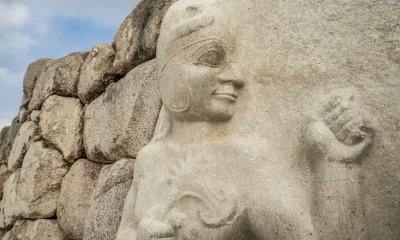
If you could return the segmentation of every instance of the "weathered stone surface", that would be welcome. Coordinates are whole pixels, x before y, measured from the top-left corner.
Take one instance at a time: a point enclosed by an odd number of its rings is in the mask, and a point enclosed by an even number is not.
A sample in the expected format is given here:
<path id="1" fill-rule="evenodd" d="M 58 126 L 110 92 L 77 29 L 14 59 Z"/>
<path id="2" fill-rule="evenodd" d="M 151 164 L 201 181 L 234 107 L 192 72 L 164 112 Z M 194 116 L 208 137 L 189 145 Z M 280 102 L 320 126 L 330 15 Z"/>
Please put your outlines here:
<path id="1" fill-rule="evenodd" d="M 2 240 L 17 240 L 16 236 L 10 231 L 6 232 L 5 232 L 4 236 L 0 239 Z"/>
<path id="2" fill-rule="evenodd" d="M 91 205 L 91 196 L 94 189 L 103 164 L 95 163 L 85 159 L 80 159 L 73 164 L 70 170 L 63 180 L 61 191 L 57 204 L 57 216 L 61 227 L 68 238 L 73 239 L 83 239 L 85 220 Z"/>
<path id="3" fill-rule="evenodd" d="M 134 180 L 125 205 L 118 240 L 143 239 L 158 236 L 169 239 L 300 239 L 304 240 L 321 239 L 327 240 L 346 239 L 398 239 L 400 235 L 400 177 L 400 148 L 400 93 L 400 37 L 399 24 L 400 4 L 394 1 L 285 1 L 261 1 L 181 0 L 172 5 L 163 21 L 157 48 L 157 66 L 161 95 L 166 111 L 166 123 L 155 139 L 139 152 L 135 161 Z"/>
<path id="4" fill-rule="evenodd" d="M 24 77 L 23 84 L 23 91 L 24 93 L 21 105 L 25 108 L 27 108 L 29 104 L 34 89 L 38 78 L 44 72 L 47 67 L 53 60 L 54 59 L 44 58 L 45 59 L 40 59 L 30 64 L 27 69 Z"/>
<path id="5" fill-rule="evenodd" d="M 13 123 L 11 126 L 5 127 L 2 130 L 0 134 L 0 164 L 3 163 L 7 163 L 14 141 L 19 132 L 19 130 L 21 126 L 19 123 Z"/>
<path id="6" fill-rule="evenodd" d="M 22 124 L 23 123 L 27 120 L 29 114 L 27 110 L 28 109 L 23 108 L 25 107 L 20 107 L 20 110 L 18 116 L 18 123 Z"/>
<path id="7" fill-rule="evenodd" d="M 110 44 L 98 44 L 93 47 L 92 51 L 85 60 L 82 66 L 81 71 L 80 78 L 78 86 L 78 95 L 83 103 L 88 104 L 103 93 L 109 84 L 118 80 L 118 77 L 110 73 L 112 69 L 114 58 L 115 52 Z"/>
<path id="8" fill-rule="evenodd" d="M 134 159 L 122 159 L 111 165 L 106 166 L 102 169 L 94 191 L 93 191 L 90 210 L 86 222 L 83 240 L 114 240 L 118 230 L 123 209 L 125 198 L 131 184 L 133 177 L 133 165 Z"/>
<path id="9" fill-rule="evenodd" d="M 62 58 L 52 61 L 43 73 L 38 79 L 35 87 L 33 93 L 28 109 L 29 111 L 41 109 L 43 102 L 51 95 L 58 95 L 68 97 L 77 97 L 77 87 L 79 80 L 80 69 L 85 59 L 89 53 L 87 52 L 77 52 L 68 55 Z"/>
<path id="10" fill-rule="evenodd" d="M 152 137 L 161 105 L 160 95 L 155 72 L 155 61 L 150 61 L 139 66 L 134 69 L 126 76 L 118 82 L 111 85 L 107 88 L 106 92 L 87 106 L 85 114 L 84 141 L 87 157 L 91 160 L 95 161 L 112 163 L 120 159 L 127 157 L 134 158 L 140 149 L 146 145 Z"/>
<path id="11" fill-rule="evenodd" d="M 113 46 L 115 50 L 114 71 L 116 74 L 125 75 L 136 66 L 150 59 L 155 58 L 157 41 L 159 34 L 159 29 L 165 13 L 169 7 L 175 0 L 145 0 L 140 2 L 131 13 L 122 23 L 116 33 L 113 42 Z"/>
<path id="12" fill-rule="evenodd" d="M 9 227 L 14 224 L 16 220 L 20 217 L 19 210 L 20 204 L 19 200 L 18 195 L 20 188 L 20 170 L 13 172 L 6 182 L 4 191 L 4 195 L 0 207 L 0 229 L 4 229 Z"/>
<path id="13" fill-rule="evenodd" d="M 10 129 L 10 126 L 6 126 L 2 128 L 0 132 L 0 163 L 7 163 L 8 156 L 9 154 L 5 157 L 6 145 L 6 141 L 8 141 L 8 133 Z M 11 144 L 10 151 L 12 146 Z"/>
<path id="14" fill-rule="evenodd" d="M 8 160 L 8 167 L 11 171 L 15 171 L 17 169 L 21 167 L 24 157 L 29 148 L 30 144 L 35 141 L 39 140 L 41 135 L 39 126 L 35 123 L 30 121 L 22 124 L 20 128 L 19 132 L 14 141 Z"/>
<path id="15" fill-rule="evenodd" d="M 39 123 L 40 119 L 40 117 L 41 111 L 39 110 L 35 110 L 33 111 L 32 111 L 30 115 L 28 120 L 32 121 L 36 123 Z"/>
<path id="16" fill-rule="evenodd" d="M 11 175 L 11 173 L 8 169 L 6 164 L 1 164 L 0 167 L 0 201 L 3 197 L 4 190 L 5 188 L 5 184 L 7 180 Z"/>
<path id="17" fill-rule="evenodd" d="M 19 240 L 62 240 L 66 239 L 59 226 L 57 220 L 40 219 L 35 221 L 27 220 L 18 220 L 15 224 L 13 228 L 7 233 L 8 235 L 6 239 Z"/>
<path id="18" fill-rule="evenodd" d="M 62 153 L 65 160 L 71 163 L 78 158 L 84 153 L 83 146 L 82 132 L 83 130 L 83 107 L 78 98 L 70 98 L 53 95 L 48 98 L 43 105 L 40 120 L 41 118 L 40 125 L 42 131 L 43 137 L 58 148 Z"/>
<path id="19" fill-rule="evenodd" d="M 69 167 L 68 163 L 64 161 L 62 155 L 56 150 L 46 146 L 43 141 L 32 143 L 26 154 L 22 166 L 20 178 L 20 188 L 18 202 L 21 217 L 26 218 L 47 218 L 55 216 L 57 200 L 59 195 L 62 181 L 65 175 L 67 174 Z"/>

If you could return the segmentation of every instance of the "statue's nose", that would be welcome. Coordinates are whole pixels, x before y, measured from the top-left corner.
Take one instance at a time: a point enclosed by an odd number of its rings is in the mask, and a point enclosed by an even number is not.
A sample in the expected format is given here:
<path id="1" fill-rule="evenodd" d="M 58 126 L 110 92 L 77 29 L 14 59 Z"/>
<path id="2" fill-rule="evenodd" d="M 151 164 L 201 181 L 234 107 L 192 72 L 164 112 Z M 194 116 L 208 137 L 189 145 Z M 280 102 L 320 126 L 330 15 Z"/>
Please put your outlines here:
<path id="1" fill-rule="evenodd" d="M 223 84 L 232 84 L 236 87 L 238 88 L 242 88 L 244 86 L 244 82 L 242 78 L 241 73 L 237 64 L 233 63 L 229 63 L 218 76 L 218 81 Z"/>

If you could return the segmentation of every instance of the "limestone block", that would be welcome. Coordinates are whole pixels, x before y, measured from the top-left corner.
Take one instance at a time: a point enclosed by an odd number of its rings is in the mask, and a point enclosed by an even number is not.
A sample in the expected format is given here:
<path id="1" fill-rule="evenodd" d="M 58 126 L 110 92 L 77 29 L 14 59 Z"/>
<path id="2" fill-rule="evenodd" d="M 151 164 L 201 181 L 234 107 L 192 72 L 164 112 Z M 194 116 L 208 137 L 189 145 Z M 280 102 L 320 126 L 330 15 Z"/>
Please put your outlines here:
<path id="1" fill-rule="evenodd" d="M 20 110 L 18 116 L 18 123 L 22 124 L 23 123 L 27 120 L 29 114 L 27 110 L 28 109 L 23 108 L 25 107 L 20 107 Z"/>
<path id="2" fill-rule="evenodd" d="M 155 60 L 144 63 L 137 67 L 117 83 L 110 85 L 102 95 L 87 106 L 85 114 L 84 141 L 87 156 L 90 160 L 102 162 L 111 163 L 126 157 L 134 158 L 140 149 L 146 145 L 152 137 L 161 105 L 160 95 L 155 70 Z"/>
<path id="3" fill-rule="evenodd" d="M 6 182 L 4 192 L 4 194 L 0 208 L 2 219 L 0 219 L 0 230 L 1 228 L 5 229 L 14 224 L 16 220 L 20 217 L 19 210 L 20 205 L 19 198 L 18 194 L 20 189 L 20 170 L 13 172 Z"/>
<path id="4" fill-rule="evenodd" d="M 4 211 L 3 200 L 0 200 L 0 231 L 5 230 L 5 220 Z"/>
<path id="5" fill-rule="evenodd" d="M 73 164 L 70 170 L 63 180 L 61 191 L 57 204 L 57 216 L 60 225 L 67 237 L 71 239 L 83 239 L 85 220 L 91 205 L 91 196 L 94 189 L 103 164 L 95 163 L 85 159 L 80 159 Z"/>
<path id="6" fill-rule="evenodd" d="M 0 167 L 0 201 L 3 197 L 3 195 L 5 188 L 5 184 L 8 178 L 10 177 L 11 173 L 8 169 L 6 164 L 1 164 Z"/>
<path id="7" fill-rule="evenodd" d="M 5 233 L 1 239 L 4 240 L 18 240 L 14 234 L 10 231 L 6 232 Z"/>
<path id="8" fill-rule="evenodd" d="M 6 142 L 8 139 L 8 133 L 10 129 L 10 126 L 6 126 L 2 128 L 0 132 L 0 163 L 5 162 L 7 162 L 8 156 L 7 154 L 7 157 L 4 157 L 5 153 L 3 153 L 5 150 L 6 146 Z"/>
<path id="9" fill-rule="evenodd" d="M 110 44 L 98 44 L 93 47 L 92 51 L 85 60 L 82 66 L 81 71 L 80 78 L 78 86 L 78 95 L 83 103 L 88 104 L 103 93 L 109 84 L 118 80 L 118 77 L 111 74 L 111 70 L 113 65 L 115 51 Z"/>
<path id="10" fill-rule="evenodd" d="M 13 123 L 11 126 L 5 127 L 2 130 L 0 134 L 0 164 L 3 163 L 7 163 L 14 141 L 18 133 L 21 126 L 19 123 Z"/>
<path id="11" fill-rule="evenodd" d="M 53 95 L 48 98 L 43 105 L 40 120 L 41 118 L 40 125 L 42 131 L 43 137 L 58 148 L 62 153 L 65 160 L 71 163 L 82 155 L 83 151 L 83 142 L 82 138 L 83 122 L 83 108 L 78 98 L 70 98 Z"/>
<path id="12" fill-rule="evenodd" d="M 165 13 L 169 7 L 176 0 L 158 0 L 154 1 L 150 0 L 140 1 L 140 2 L 127 18 L 122 23 L 116 33 L 113 42 L 113 46 L 116 51 L 114 63 L 114 70 L 116 74 L 125 75 L 136 66 L 150 59 L 155 58 L 157 41 L 159 34 L 159 29 Z"/>
<path id="13" fill-rule="evenodd" d="M 80 69 L 84 61 L 88 54 L 88 52 L 75 52 L 77 53 L 72 53 L 62 58 L 52 61 L 43 73 L 38 79 L 31 98 L 28 109 L 29 111 L 41 109 L 43 102 L 51 95 L 57 95 L 69 97 L 77 97 L 77 87 L 79 79 Z"/>
<path id="14" fill-rule="evenodd" d="M 17 169 L 21 167 L 23 160 L 24 157 L 29 148 L 30 144 L 35 141 L 39 140 L 40 136 L 41 136 L 39 127 L 36 123 L 28 121 L 28 122 L 23 123 L 16 138 L 15 137 L 14 143 L 11 150 L 8 161 L 8 167 L 11 171 L 15 171 Z"/>
<path id="15" fill-rule="evenodd" d="M 22 103 L 21 105 L 25 108 L 27 108 L 29 104 L 34 89 L 38 78 L 43 73 L 46 68 L 53 60 L 54 59 L 44 58 L 36 61 L 30 64 L 27 69 L 24 77 L 23 84 L 23 91 L 24 93 Z"/>
<path id="16" fill-rule="evenodd" d="M 43 141 L 32 143 L 26 154 L 22 166 L 20 178 L 20 184 L 19 199 L 18 197 L 20 207 L 19 208 L 21 217 L 26 218 L 47 218 L 55 216 L 57 201 L 60 191 L 62 180 L 67 173 L 69 168 L 68 163 L 64 161 L 60 152 L 45 145 Z"/>
<path id="17" fill-rule="evenodd" d="M 58 224 L 57 220 L 43 219 L 33 221 L 29 220 L 18 220 L 15 224 L 13 228 L 9 231 L 6 239 L 21 240 L 62 240 L 66 239 L 63 233 Z"/>
<path id="18" fill-rule="evenodd" d="M 122 159 L 111 165 L 106 166 L 102 169 L 94 191 L 93 191 L 90 210 L 86 222 L 83 240 L 108 240 L 115 239 L 118 230 L 126 195 L 130 187 L 133 177 L 133 165 L 134 159 Z"/>
<path id="19" fill-rule="evenodd" d="M 39 123 L 40 119 L 40 117 L 41 111 L 39 110 L 35 110 L 33 111 L 32 111 L 28 119 L 28 120 L 32 121 L 36 123 Z"/>

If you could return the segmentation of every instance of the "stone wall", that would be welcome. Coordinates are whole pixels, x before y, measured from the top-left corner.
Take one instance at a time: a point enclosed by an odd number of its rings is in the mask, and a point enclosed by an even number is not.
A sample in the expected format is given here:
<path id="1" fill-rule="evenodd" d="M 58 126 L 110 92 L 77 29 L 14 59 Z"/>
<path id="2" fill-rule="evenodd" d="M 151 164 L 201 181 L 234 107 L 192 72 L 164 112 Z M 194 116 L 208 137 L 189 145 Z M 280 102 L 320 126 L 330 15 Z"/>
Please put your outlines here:
<path id="1" fill-rule="evenodd" d="M 91 51 L 72 53 L 59 59 L 40 59 L 30 64 L 26 72 L 23 83 L 23 97 L 19 113 L 10 126 L 2 128 L 0 136 L 0 239 L 6 240 L 17 239 L 47 240 L 64 239 L 95 239 L 114 240 L 118 228 L 125 196 L 132 180 L 134 162 L 137 152 L 152 139 L 161 106 L 161 101 L 155 69 L 155 54 L 160 25 L 165 12 L 174 1 L 166 0 L 143 0 L 122 23 L 116 33 L 112 44 L 96 44 Z"/>

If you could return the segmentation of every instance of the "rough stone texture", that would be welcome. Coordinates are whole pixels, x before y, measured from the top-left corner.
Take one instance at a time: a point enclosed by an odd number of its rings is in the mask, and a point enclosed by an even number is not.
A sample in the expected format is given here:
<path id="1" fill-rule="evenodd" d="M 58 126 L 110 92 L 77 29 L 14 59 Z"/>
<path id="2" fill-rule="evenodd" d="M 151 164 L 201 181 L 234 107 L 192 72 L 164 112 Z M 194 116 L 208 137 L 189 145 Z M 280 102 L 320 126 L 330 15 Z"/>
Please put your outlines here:
<path id="1" fill-rule="evenodd" d="M 18 134 L 15 139 L 8 160 L 8 167 L 11 171 L 15 171 L 17 169 L 21 167 L 24 157 L 29 148 L 30 144 L 35 141 L 39 140 L 41 135 L 39 126 L 35 123 L 30 121 L 22 124 Z"/>
<path id="2" fill-rule="evenodd" d="M 116 33 L 113 42 L 113 47 L 115 50 L 114 71 L 116 74 L 125 75 L 136 66 L 150 59 L 155 58 L 157 42 L 160 26 L 165 13 L 169 7 L 176 0 L 145 0 L 140 2 L 131 13 L 122 23 Z"/>
<path id="3" fill-rule="evenodd" d="M 57 216 L 61 227 L 68 238 L 73 239 L 83 239 L 85 220 L 91 205 L 91 196 L 94 189 L 103 164 L 95 163 L 85 159 L 80 159 L 72 165 L 71 169 L 65 177 L 62 184 L 61 191 L 57 204 Z"/>
<path id="4" fill-rule="evenodd" d="M 62 155 L 56 150 L 46 146 L 43 141 L 32 143 L 25 156 L 21 171 L 20 181 L 19 202 L 19 209 L 21 217 L 26 218 L 47 218 L 55 216 L 57 200 L 59 195 L 62 181 L 64 176 L 67 174 L 69 167 L 68 163 L 64 161 Z"/>
<path id="5" fill-rule="evenodd" d="M 15 223 L 16 219 L 20 217 L 19 210 L 20 204 L 18 196 L 18 193 L 20 189 L 20 170 L 13 172 L 6 182 L 4 191 L 4 195 L 0 207 L 0 229 L 4 229 L 8 228 Z"/>
<path id="6" fill-rule="evenodd" d="M 48 98 L 43 105 L 40 120 L 41 118 L 40 125 L 42 131 L 43 137 L 58 148 L 63 154 L 65 160 L 71 163 L 78 158 L 84 153 L 82 136 L 83 126 L 83 107 L 78 98 L 70 98 L 57 96 L 53 95 Z"/>
<path id="7" fill-rule="evenodd" d="M 398 240 L 400 235 L 400 164 L 399 160 L 400 152 L 400 48 L 399 1 L 355 1 L 219 0 L 180 0 L 166 20 L 158 42 L 158 74 L 165 108 L 154 140 L 137 154 L 135 162 L 135 175 L 122 220 L 120 239 L 149 239 L 149 234 L 170 235 L 166 239 L 212 239 L 225 240 L 262 239 L 337 240 L 347 239 L 370 240 Z M 137 114 L 131 114 L 139 105 L 132 95 L 132 87 L 126 83 L 123 90 L 117 90 L 118 82 L 108 89 L 114 89 L 93 102 L 88 137 L 91 154 L 102 161 L 114 161 L 123 156 L 136 156 L 129 152 L 133 141 L 118 142 L 120 137 L 133 136 L 128 128 L 136 121 Z M 124 75 L 141 62 L 154 57 L 154 48 L 157 41 L 159 17 L 171 1 L 143 0 L 121 26 L 115 37 L 113 48 L 116 52 L 111 76 Z M 97 201 L 113 193 L 115 187 L 98 196 Z M 122 93 L 131 94 L 129 100 L 121 101 Z M 93 227 L 103 223 L 99 221 L 87 227 Z"/>
<path id="8" fill-rule="evenodd" d="M 0 167 L 0 201 L 3 197 L 3 195 L 5 188 L 5 184 L 7 180 L 11 175 L 11 173 L 8 169 L 6 164 L 1 164 Z"/>
<path id="9" fill-rule="evenodd" d="M 0 132 L 0 163 L 7 163 L 8 155 L 5 158 L 6 141 L 8 141 L 8 133 L 10 129 L 10 126 L 6 126 L 2 128 Z M 12 146 L 11 144 L 10 151 Z"/>
<path id="10" fill-rule="evenodd" d="M 35 123 L 39 123 L 40 121 L 40 117 L 41 111 L 39 110 L 35 110 L 33 111 L 32 111 L 30 115 L 29 120 L 35 122 Z"/>
<path id="11" fill-rule="evenodd" d="M 28 109 L 29 111 L 41 109 L 43 102 L 51 95 L 57 95 L 69 97 L 77 97 L 77 87 L 79 80 L 80 69 L 85 59 L 89 53 L 87 52 L 75 52 L 77 53 L 72 53 L 62 58 L 52 61 L 44 72 L 38 79 L 35 87 L 33 93 Z"/>
<path id="12" fill-rule="evenodd" d="M 92 51 L 85 60 L 82 66 L 81 71 L 80 78 L 78 86 L 78 95 L 83 103 L 88 104 L 103 93 L 109 84 L 118 80 L 118 77 L 111 74 L 114 58 L 115 52 L 110 44 L 98 44 L 93 47 Z"/>
<path id="13" fill-rule="evenodd" d="M 161 95 L 169 121 L 161 135 L 140 151 L 136 159 L 134 180 L 126 202 L 118 239 L 146 239 L 150 234 L 171 239 L 322 239 L 326 240 L 347 239 L 398 239 L 400 235 L 400 161 L 400 126 L 400 59 L 400 28 L 399 21 L 400 5 L 398 1 L 283 1 L 221 1 L 181 0 L 172 6 L 164 19 L 158 42 L 157 64 Z M 242 206 L 247 219 L 240 220 Z M 239 217 L 229 219 L 237 213 Z"/>
<path id="14" fill-rule="evenodd" d="M 40 59 L 30 64 L 27 69 L 24 77 L 23 84 L 23 91 L 24 93 L 22 101 L 22 107 L 27 108 L 29 104 L 34 89 L 36 85 L 37 80 L 42 73 L 43 75 L 43 73 L 46 68 L 53 60 L 54 59 L 45 58 L 44 59 Z"/>
<path id="15" fill-rule="evenodd" d="M 146 145 L 152 137 L 161 105 L 160 95 L 155 72 L 155 61 L 150 61 L 139 66 L 118 82 L 109 86 L 104 94 L 87 106 L 85 114 L 84 143 L 87 156 L 90 160 L 111 163 L 126 157 L 134 158 L 140 149 Z"/>
<path id="16" fill-rule="evenodd" d="M 59 226 L 57 220 L 40 219 L 35 221 L 27 220 L 21 220 L 17 221 L 12 229 L 7 233 L 9 235 L 4 239 L 21 240 L 62 240 L 66 239 Z"/>
<path id="17" fill-rule="evenodd" d="M 106 166 L 102 169 L 95 188 L 92 195 L 90 210 L 86 220 L 84 235 L 83 240 L 115 240 L 119 226 L 126 195 L 130 187 L 133 177 L 133 165 L 134 159 L 122 159 L 111 165 Z"/>
<path id="18" fill-rule="evenodd" d="M 5 232 L 4 237 L 3 235 L 2 240 L 17 240 L 14 234 L 13 235 L 11 231 L 7 231 L 9 232 Z"/>
<path id="19" fill-rule="evenodd" d="M 15 139 L 18 133 L 21 126 L 21 125 L 17 123 L 13 123 L 11 126 L 3 128 L 0 134 L 0 164 L 3 163 L 7 163 L 9 155 Z"/>
<path id="20" fill-rule="evenodd" d="M 29 114 L 27 110 L 28 109 L 26 109 L 23 107 L 21 107 L 18 115 L 18 123 L 22 124 L 23 123 L 27 120 Z"/>

